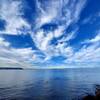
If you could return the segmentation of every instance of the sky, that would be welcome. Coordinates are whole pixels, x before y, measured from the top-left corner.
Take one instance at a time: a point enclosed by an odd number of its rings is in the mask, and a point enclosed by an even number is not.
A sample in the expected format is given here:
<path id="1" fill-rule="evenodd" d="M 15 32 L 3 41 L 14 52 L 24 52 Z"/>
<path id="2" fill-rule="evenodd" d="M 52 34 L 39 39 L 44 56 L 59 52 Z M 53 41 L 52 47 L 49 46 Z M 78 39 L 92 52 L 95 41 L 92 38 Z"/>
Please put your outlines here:
<path id="1" fill-rule="evenodd" d="M 0 67 L 11 67 L 32 68 L 71 68 L 96 67 L 100 67 L 100 13 L 100 0 L 0 0 Z"/>

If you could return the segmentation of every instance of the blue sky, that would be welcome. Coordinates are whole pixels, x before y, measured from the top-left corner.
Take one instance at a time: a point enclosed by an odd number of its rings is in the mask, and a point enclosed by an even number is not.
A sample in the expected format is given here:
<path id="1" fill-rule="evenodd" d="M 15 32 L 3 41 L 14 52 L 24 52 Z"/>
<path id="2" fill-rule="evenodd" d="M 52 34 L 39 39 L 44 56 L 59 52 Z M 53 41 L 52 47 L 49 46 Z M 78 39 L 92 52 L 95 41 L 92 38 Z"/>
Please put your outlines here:
<path id="1" fill-rule="evenodd" d="M 99 67 L 100 61 L 100 5 L 100 0 L 1 0 L 0 3 L 0 67 L 12 67 L 33 68 L 70 68 L 75 67 L 73 68 L 84 67 Z"/>

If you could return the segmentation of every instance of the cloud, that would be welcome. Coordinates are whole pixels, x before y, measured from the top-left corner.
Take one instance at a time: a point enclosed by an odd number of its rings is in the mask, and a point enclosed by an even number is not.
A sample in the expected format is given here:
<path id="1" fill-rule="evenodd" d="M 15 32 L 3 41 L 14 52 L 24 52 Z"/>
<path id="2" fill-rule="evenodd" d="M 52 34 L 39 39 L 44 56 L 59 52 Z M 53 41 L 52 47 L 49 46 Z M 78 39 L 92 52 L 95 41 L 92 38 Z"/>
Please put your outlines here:
<path id="1" fill-rule="evenodd" d="M 95 42 L 95 43 L 88 46 L 85 44 L 79 51 L 72 53 L 74 54 L 65 61 L 68 62 L 75 62 L 80 63 L 78 62 L 83 63 L 81 62 L 85 63 L 89 63 L 98 62 L 96 63 L 100 62 L 100 46 L 99 48 L 100 44 L 97 42 Z"/>
<path id="2" fill-rule="evenodd" d="M 48 1 L 50 0 L 46 1 L 46 0 L 42 2 L 41 2 L 38 0 L 36 2 L 37 6 L 36 4 L 37 8 L 37 10 L 38 16 L 36 20 L 36 27 L 38 27 L 38 28 L 42 26 L 44 24 L 48 23 L 52 21 L 56 18 L 58 14 L 61 9 L 62 5 L 62 0 L 57 0 L 53 1 L 55 0 L 52 0 Z"/>
<path id="3" fill-rule="evenodd" d="M 71 54 L 71 56 L 68 56 L 65 61 L 66 64 L 70 64 L 68 63 L 73 64 L 75 63 L 77 66 L 78 67 L 99 67 L 100 61 L 100 33 L 99 35 L 100 31 L 98 31 L 100 30 L 96 31 L 96 36 L 93 38 L 86 40 L 82 43 L 82 47 L 76 51 L 72 49 L 73 51 Z M 80 65 L 77 65 L 78 64 Z"/>
<path id="4" fill-rule="evenodd" d="M 66 42 L 70 41 L 70 40 L 75 38 L 76 37 L 77 29 L 78 31 L 77 27 L 76 29 L 68 33 L 67 32 L 67 36 L 63 36 L 62 38 L 57 41 L 59 42 Z"/>
<path id="5" fill-rule="evenodd" d="M 47 23 L 53 23 L 51 22 L 57 23 L 61 23 L 59 24 L 65 27 L 67 27 L 72 23 L 77 22 L 80 17 L 80 14 L 82 10 L 83 9 L 86 2 L 86 0 L 82 1 L 84 0 L 71 0 L 73 1 L 68 0 L 64 1 L 66 0 L 55 0 L 54 2 L 54 0 L 39 2 L 41 1 L 37 0 L 37 11 L 38 15 L 36 21 L 36 27 L 38 27 L 38 28 Z"/>
<path id="6" fill-rule="evenodd" d="M 23 5 L 21 1 L 17 1 L 17 0 L 16 1 L 8 0 L 1 0 L 0 3 L 0 19 L 3 19 L 6 23 L 5 30 L 1 31 L 0 32 L 2 34 L 11 34 L 16 35 L 22 33 L 21 29 L 24 27 L 28 30 L 30 27 L 30 26 L 26 21 L 26 20 L 22 18 L 23 13 L 22 9 Z"/>
<path id="7" fill-rule="evenodd" d="M 97 32 L 97 33 L 95 37 L 94 38 L 85 40 L 83 43 L 93 43 L 100 42 L 100 30 L 98 31 Z"/>
<path id="8" fill-rule="evenodd" d="M 5 30 L 1 31 L 0 30 L 0 34 L 9 34 L 18 35 L 23 33 L 25 34 L 29 33 L 37 49 L 36 50 L 31 48 L 32 47 L 24 48 L 17 48 L 11 47 L 10 43 L 6 41 L 3 37 L 0 36 L 0 67 L 4 66 L 17 67 L 15 66 L 24 68 L 31 67 L 39 66 L 42 64 L 52 64 L 51 60 L 53 57 L 57 57 L 61 56 L 65 58 L 65 59 L 62 65 L 63 67 L 64 68 L 69 66 L 74 67 L 73 65 L 81 67 L 81 65 L 84 66 L 88 66 L 87 63 L 89 63 L 94 64 L 99 62 L 100 60 L 100 43 L 99 45 L 100 39 L 100 35 L 98 30 L 98 32 L 94 38 L 88 39 L 84 41 L 81 45 L 83 46 L 76 51 L 74 47 L 69 44 L 69 41 L 75 38 L 77 34 L 76 34 L 79 28 L 77 24 L 78 20 L 80 19 L 80 15 L 85 6 L 86 2 L 86 0 L 71 0 L 73 1 L 67 0 L 43 0 L 45 1 L 36 0 L 36 15 L 35 24 L 33 25 L 29 24 L 22 16 L 24 15 L 23 8 L 23 2 L 18 0 L 13 0 L 15 1 L 9 0 L 1 0 L 0 7 L 0 19 L 3 19 L 6 23 Z M 50 26 L 48 24 L 52 25 L 56 25 L 57 26 L 53 28 L 55 29 L 48 30 L 44 27 L 43 29 L 43 26 L 47 25 Z M 92 18 L 89 18 L 85 20 L 83 24 L 88 22 Z M 72 25 L 75 28 L 72 28 L 69 32 L 69 29 Z M 30 26 L 34 27 L 32 30 Z M 54 42 L 56 43 L 52 43 L 52 41 Z"/>
<path id="9" fill-rule="evenodd" d="M 11 44 L 10 43 L 5 41 L 1 36 L 0 38 L 0 46 L 3 47 L 1 46 L 6 47 L 7 47 Z"/>
<path id="10" fill-rule="evenodd" d="M 83 19 L 82 23 L 83 25 L 86 24 L 94 24 L 96 21 L 96 25 L 98 22 L 97 22 L 100 17 L 100 11 L 99 11 L 94 14 L 90 15 L 84 19 Z"/>
<path id="11" fill-rule="evenodd" d="M 100 34 L 96 35 L 96 37 L 92 39 L 85 41 L 88 43 L 100 42 Z"/>
<path id="12" fill-rule="evenodd" d="M 54 56 L 63 55 L 64 57 L 65 53 L 67 55 L 69 55 L 69 52 L 67 51 L 70 51 L 69 48 L 71 48 L 67 43 L 69 40 L 74 38 L 75 36 L 76 31 L 78 28 L 78 26 L 69 33 L 66 32 L 69 26 L 78 21 L 80 17 L 80 14 L 85 5 L 86 1 L 87 0 L 82 1 L 82 0 L 75 1 L 77 0 L 70 1 L 70 0 L 65 1 L 63 0 L 54 0 L 39 2 L 41 1 L 37 0 L 37 11 L 38 15 L 36 19 L 36 26 L 34 26 L 36 30 L 31 33 L 30 34 L 33 40 L 33 41 L 38 49 L 46 56 L 46 60 L 50 59 Z M 50 23 L 53 23 L 57 25 L 57 26 L 58 27 L 53 30 L 51 30 L 47 31 L 46 29 L 42 29 L 42 26 Z M 54 38 L 58 39 L 57 45 L 55 45 L 51 44 L 51 42 Z M 64 34 L 68 34 L 63 38 L 59 40 L 58 38 L 64 35 Z M 59 42 L 60 41 L 65 42 L 64 45 Z M 59 45 L 62 45 L 60 48 Z"/>
<path id="13" fill-rule="evenodd" d="M 10 47 L 10 43 L 6 41 L 1 37 L 0 38 L 0 67 L 20 67 L 24 68 L 27 67 L 25 68 L 32 66 L 31 61 L 32 59 L 34 62 L 34 59 L 32 58 L 34 54 L 33 53 L 32 48 L 26 48 L 18 49 Z"/>

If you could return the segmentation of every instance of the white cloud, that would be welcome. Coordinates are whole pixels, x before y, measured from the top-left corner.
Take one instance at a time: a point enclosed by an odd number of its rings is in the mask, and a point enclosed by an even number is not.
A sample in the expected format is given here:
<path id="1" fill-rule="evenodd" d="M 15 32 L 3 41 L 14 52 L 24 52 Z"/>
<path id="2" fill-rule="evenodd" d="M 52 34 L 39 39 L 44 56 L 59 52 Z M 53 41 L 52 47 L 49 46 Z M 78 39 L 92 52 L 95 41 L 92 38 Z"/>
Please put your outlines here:
<path id="1" fill-rule="evenodd" d="M 74 53 L 71 57 L 69 57 L 66 61 L 66 62 L 70 61 L 68 62 L 78 62 L 76 63 L 80 62 L 82 63 L 83 62 L 88 62 L 86 63 L 90 62 L 88 63 L 92 62 L 90 63 L 96 62 L 100 62 L 100 50 L 99 43 L 95 43 L 89 46 L 83 46 L 79 51 L 75 52 Z"/>
<path id="2" fill-rule="evenodd" d="M 38 27 L 38 28 L 47 23 L 53 22 L 57 23 L 60 22 L 63 27 L 68 27 L 71 23 L 76 22 L 78 22 L 76 21 L 80 18 L 80 14 L 82 10 L 83 9 L 86 2 L 86 0 L 82 1 L 84 0 L 78 0 L 78 2 L 76 2 L 76 0 L 71 1 L 69 0 L 63 1 L 65 0 L 53 0 L 40 2 L 37 0 L 37 11 L 38 15 L 36 21 L 36 27 Z"/>
<path id="3" fill-rule="evenodd" d="M 40 27 L 44 24 L 48 23 L 52 21 L 56 18 L 58 14 L 61 9 L 62 5 L 62 0 L 53 0 L 40 2 L 39 0 L 36 1 L 37 3 L 36 2 L 37 6 L 37 11 L 39 12 L 37 12 L 39 16 L 37 17 L 36 22 L 36 28 L 39 27 Z"/>
<path id="4" fill-rule="evenodd" d="M 82 1 L 84 0 L 78 0 L 76 3 L 76 0 L 71 1 L 69 0 L 55 0 L 45 1 L 41 2 L 37 0 L 37 13 L 36 26 L 34 26 L 36 31 L 32 33 L 30 33 L 35 44 L 40 51 L 46 55 L 46 59 L 51 59 L 52 56 L 57 56 L 61 54 L 62 55 L 72 55 L 71 53 L 69 54 L 69 51 L 73 51 L 71 47 L 71 50 L 69 50 L 70 46 L 67 45 L 67 48 L 65 45 L 69 40 L 74 38 L 75 36 L 76 31 L 78 28 L 78 27 L 70 32 L 69 34 L 67 32 L 66 34 L 68 34 L 65 38 L 60 39 L 57 43 L 59 44 L 57 45 L 55 45 L 51 44 L 51 40 L 55 39 L 53 38 L 58 38 L 64 34 L 65 34 L 65 30 L 66 29 L 67 31 L 67 29 L 72 23 L 76 23 L 80 17 L 80 14 L 85 5 L 86 1 L 86 0 Z M 56 23 L 58 26 L 55 30 L 51 31 L 47 31 L 44 29 L 40 29 L 42 25 L 48 24 L 49 23 Z M 59 45 L 60 40 L 61 42 L 65 42 L 64 46 L 59 47 L 60 43 Z"/>
<path id="5" fill-rule="evenodd" d="M 0 48 L 2 46 L 7 47 L 11 44 L 10 43 L 5 41 L 1 36 L 0 38 Z"/>
<path id="6" fill-rule="evenodd" d="M 89 41 L 87 41 L 91 43 L 98 42 L 99 41 L 100 43 L 100 33 L 93 39 L 92 39 Z"/>
<path id="7" fill-rule="evenodd" d="M 92 17 L 93 16 L 90 16 L 86 18 L 82 21 L 82 25 L 83 24 L 91 23 L 92 19 L 91 21 Z"/>
<path id="8" fill-rule="evenodd" d="M 98 25 L 98 22 L 97 22 L 100 17 L 100 11 L 96 12 L 96 13 L 89 16 L 85 18 L 82 22 L 82 24 L 95 24 L 95 21 Z"/>
<path id="9" fill-rule="evenodd" d="M 100 42 L 100 29 L 99 31 L 98 29 L 97 34 L 94 38 L 85 40 L 83 43 L 93 43 Z"/>
<path id="10" fill-rule="evenodd" d="M 73 50 L 71 54 L 71 55 L 66 58 L 65 63 L 72 63 L 72 64 L 76 63 L 81 64 L 76 66 L 79 67 L 99 67 L 100 59 L 100 33 L 99 35 L 100 31 L 99 30 L 96 32 L 97 34 L 94 38 L 86 40 L 83 42 L 83 47 L 80 47 L 82 48 L 77 51 L 74 51 L 72 47 L 72 51 Z M 90 45 L 86 45 L 89 43 L 92 43 Z"/>
<path id="11" fill-rule="evenodd" d="M 0 38 L 0 67 L 22 67 L 23 68 L 32 67 L 31 61 L 32 61 L 36 60 L 32 58 L 34 54 L 32 48 L 24 48 L 20 49 L 22 48 L 18 49 L 10 47 L 10 43 L 6 41 L 1 37 Z"/>
<path id="12" fill-rule="evenodd" d="M 74 29 L 76 30 L 71 31 L 73 32 L 67 33 L 67 36 L 65 36 L 57 41 L 60 42 L 68 42 L 70 40 L 75 38 L 76 36 L 77 30 L 79 29 Z"/>
<path id="13" fill-rule="evenodd" d="M 64 32 L 64 27 L 63 26 L 59 26 L 53 33 L 55 38 L 60 37 Z"/>
<path id="14" fill-rule="evenodd" d="M 32 35 L 33 41 L 38 49 L 46 56 L 46 60 L 48 57 L 49 59 L 53 56 L 62 55 L 69 55 L 69 51 L 73 51 L 72 50 L 72 47 L 71 50 L 69 50 L 70 46 L 68 46 L 66 48 L 65 44 L 68 44 L 66 43 L 65 42 L 63 46 L 59 47 L 59 40 L 57 46 L 55 45 L 50 44 L 51 40 L 54 38 L 58 38 L 64 34 L 65 29 L 67 29 L 70 24 L 77 22 L 80 16 L 80 14 L 85 4 L 86 0 L 82 1 L 83 0 L 80 0 L 77 2 L 74 0 L 72 2 L 69 0 L 63 1 L 65 0 L 53 0 L 40 2 L 39 0 L 36 1 L 37 11 L 36 26 L 34 26 L 36 31 L 37 32 L 30 32 L 31 37 Z M 1 7 L 0 14 L 1 18 L 5 20 L 7 22 L 6 29 L 4 32 L 7 34 L 19 34 L 19 30 L 24 26 L 28 28 L 30 28 L 30 25 L 21 17 L 23 14 L 23 10 L 22 12 L 23 6 L 23 5 L 21 1 L 4 0 L 4 1 L 2 0 L 1 3 Z M 50 31 L 48 32 L 44 30 L 40 29 L 39 29 L 42 25 L 52 22 L 53 22 L 57 24 L 58 26 L 54 31 Z M 63 42 L 68 41 L 75 36 L 72 31 L 66 38 L 67 39 L 62 39 Z"/>
<path id="15" fill-rule="evenodd" d="M 86 1 L 87 0 L 82 1 L 84 0 L 78 0 L 78 2 L 75 6 L 74 4 L 75 8 L 74 6 L 75 9 L 72 10 L 75 12 L 74 15 L 74 20 L 76 21 L 80 18 L 80 14 L 84 7 L 85 7 Z"/>
<path id="16" fill-rule="evenodd" d="M 22 8 L 22 2 L 20 1 L 4 0 L 1 0 L 0 3 L 0 7 L 1 5 L 0 10 L 0 18 L 6 21 L 6 23 L 7 23 L 5 27 L 6 29 L 4 31 L 0 31 L 0 33 L 7 34 L 12 34 L 16 35 L 20 33 L 20 29 L 24 27 L 26 27 L 28 30 L 30 27 L 30 25 L 25 21 L 26 20 L 21 17 L 23 15 Z"/>
<path id="17" fill-rule="evenodd" d="M 37 34 L 36 32 L 35 35 L 33 34 L 32 38 L 33 36 L 33 41 L 34 41 L 38 49 L 42 50 L 43 51 L 44 51 L 48 48 L 50 40 L 53 38 L 53 34 L 48 32 L 45 37 L 45 32 L 42 30 L 38 30 Z"/>
<path id="18" fill-rule="evenodd" d="M 9 65 L 10 66 L 14 66 L 27 67 L 32 66 L 32 63 L 44 63 L 52 58 L 56 56 L 62 56 L 66 58 L 65 62 L 68 63 L 78 62 L 80 65 L 80 63 L 84 65 L 85 62 L 99 62 L 100 60 L 100 48 L 99 46 L 100 36 L 99 32 L 93 39 L 86 40 L 84 43 L 84 46 L 78 51 L 74 51 L 74 48 L 69 45 L 68 46 L 68 41 L 74 38 L 75 38 L 77 30 L 78 30 L 78 26 L 69 33 L 65 33 L 67 34 L 65 37 L 58 39 L 59 37 L 63 36 L 70 25 L 77 22 L 79 20 L 80 16 L 80 14 L 85 5 L 86 1 L 87 0 L 78 0 L 76 3 L 76 0 L 71 0 L 73 1 L 67 0 L 53 0 L 47 1 L 45 0 L 43 3 L 38 0 L 36 0 L 37 6 L 37 11 L 36 26 L 34 26 L 35 32 L 34 30 L 30 32 L 30 34 L 32 38 L 35 45 L 39 50 L 32 50 L 32 48 L 24 48 L 16 49 L 12 47 L 10 47 L 10 43 L 6 41 L 1 37 L 0 38 L 0 66 L 5 66 Z M 6 27 L 5 34 L 15 34 L 15 35 L 19 34 L 19 30 L 24 26 L 29 29 L 30 29 L 30 25 L 21 17 L 23 15 L 22 8 L 22 3 L 21 1 L 3 0 L 1 1 L 0 16 L 0 17 L 6 21 L 7 23 Z M 54 23 L 58 25 L 55 29 L 51 31 L 51 30 L 48 31 L 44 29 L 41 29 L 41 26 L 49 23 Z M 58 40 L 56 41 L 55 39 L 56 44 L 51 44 L 51 42 L 55 37 Z M 92 43 L 92 45 L 87 46 L 86 43 Z M 38 51 L 42 53 L 43 53 L 43 55 L 38 53 Z M 1 33 L 4 31 L 0 32 Z"/>

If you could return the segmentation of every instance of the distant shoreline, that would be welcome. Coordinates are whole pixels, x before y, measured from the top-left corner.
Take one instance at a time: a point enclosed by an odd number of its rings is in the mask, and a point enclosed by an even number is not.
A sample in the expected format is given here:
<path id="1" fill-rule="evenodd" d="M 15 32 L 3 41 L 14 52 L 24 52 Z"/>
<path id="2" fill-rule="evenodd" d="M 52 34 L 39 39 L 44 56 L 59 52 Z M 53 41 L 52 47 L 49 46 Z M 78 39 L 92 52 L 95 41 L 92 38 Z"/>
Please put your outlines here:
<path id="1" fill-rule="evenodd" d="M 0 70 L 23 70 L 23 68 L 11 68 L 5 67 L 7 68 L 0 68 Z"/>
<path id="2" fill-rule="evenodd" d="M 74 70 L 81 69 L 94 69 L 94 67 L 89 67 L 91 68 L 87 67 L 89 68 L 84 67 L 80 68 L 18 68 L 14 67 L 16 68 L 6 67 L 1 67 L 0 70 L 59 70 L 72 69 L 76 69 Z M 100 68 L 100 67 L 96 67 L 96 68 Z"/>

